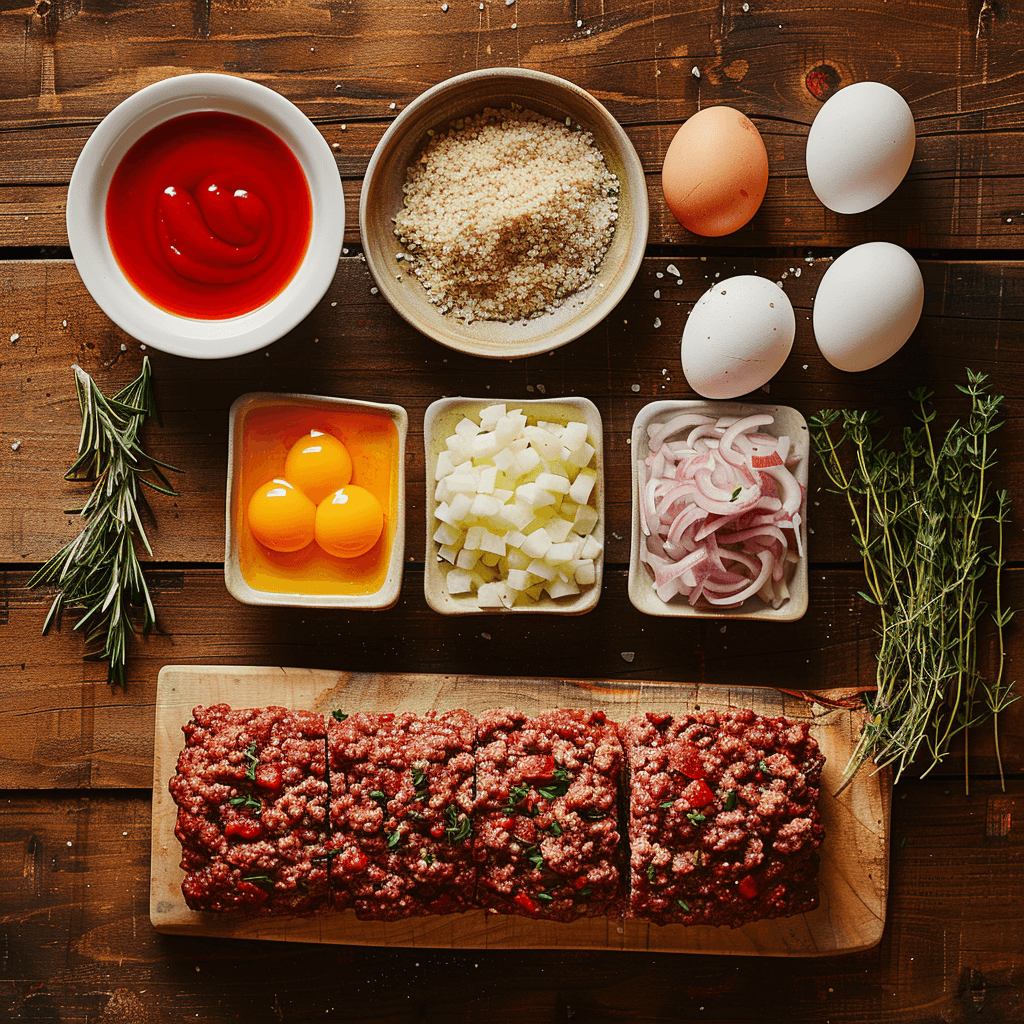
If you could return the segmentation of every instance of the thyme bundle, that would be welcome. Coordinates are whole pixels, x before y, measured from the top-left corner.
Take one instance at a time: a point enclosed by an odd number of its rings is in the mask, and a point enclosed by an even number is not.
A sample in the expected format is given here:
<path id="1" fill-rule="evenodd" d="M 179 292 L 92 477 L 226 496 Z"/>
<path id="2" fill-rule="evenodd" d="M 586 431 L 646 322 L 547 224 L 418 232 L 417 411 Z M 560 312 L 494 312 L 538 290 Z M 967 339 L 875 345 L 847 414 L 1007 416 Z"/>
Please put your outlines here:
<path id="1" fill-rule="evenodd" d="M 94 487 L 83 507 L 65 512 L 80 515 L 86 523 L 77 537 L 59 550 L 26 583 L 31 588 L 48 583 L 59 589 L 43 624 L 44 636 L 66 606 L 83 610 L 74 628 L 86 628 L 86 646 L 103 643 L 102 650 L 92 655 L 108 662 L 108 682 L 125 686 L 128 635 L 136 630 L 131 619 L 132 610 L 142 609 L 142 632 L 148 632 L 157 619 L 134 545 L 136 538 L 153 554 L 139 512 L 144 500 L 139 484 L 169 495 L 175 494 L 162 470 L 177 471 L 144 452 L 138 437 L 144 422 L 156 412 L 149 359 L 145 356 L 139 376 L 110 399 L 104 396 L 88 372 L 74 365 L 82 425 L 77 459 L 64 479 L 94 481 Z"/>
<path id="2" fill-rule="evenodd" d="M 1011 511 L 1007 491 L 992 492 L 991 473 L 997 457 L 990 438 L 1002 424 L 998 417 L 1003 397 L 988 393 L 986 375 L 967 370 L 968 383 L 957 387 L 972 401 L 969 417 L 953 424 L 941 440 L 934 435 L 932 393 L 922 387 L 910 393 L 918 426 L 904 428 L 900 443 L 889 447 L 872 432 L 882 417 L 876 412 L 826 409 L 810 419 L 811 439 L 835 492 L 845 496 L 852 514 L 853 533 L 862 558 L 868 590 L 859 596 L 878 607 L 880 616 L 876 693 L 865 698 L 869 715 L 843 777 L 844 787 L 869 756 L 880 766 L 894 765 L 896 781 L 921 752 L 927 761 L 922 778 L 945 758 L 955 737 L 963 733 L 966 789 L 968 730 L 992 718 L 1001 782 L 1003 773 L 999 749 L 998 716 L 1014 699 L 1011 682 L 1004 681 L 1004 629 L 1014 613 L 1002 600 L 1003 532 Z M 978 668 L 978 629 L 989 609 L 986 597 L 991 595 L 998 663 L 991 677 Z M 839 453 L 846 444 L 853 456 L 844 463 Z"/>

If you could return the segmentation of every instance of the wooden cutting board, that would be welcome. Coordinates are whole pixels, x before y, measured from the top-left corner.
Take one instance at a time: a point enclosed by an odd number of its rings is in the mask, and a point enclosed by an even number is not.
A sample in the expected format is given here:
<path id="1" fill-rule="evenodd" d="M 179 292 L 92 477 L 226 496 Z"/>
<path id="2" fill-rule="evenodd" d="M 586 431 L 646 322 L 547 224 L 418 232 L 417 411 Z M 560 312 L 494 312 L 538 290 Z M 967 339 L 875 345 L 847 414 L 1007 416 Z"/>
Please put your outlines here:
<path id="1" fill-rule="evenodd" d="M 157 696 L 152 836 L 151 919 L 156 929 L 167 933 L 311 942 L 446 948 L 563 948 L 673 951 L 747 955 L 812 956 L 854 951 L 877 945 L 883 931 L 887 895 L 891 774 L 863 769 L 838 797 L 834 795 L 860 729 L 861 713 L 810 705 L 774 690 L 671 683 L 477 677 L 449 675 L 381 674 L 259 667 L 166 666 L 160 673 Z M 567 924 L 477 912 L 385 923 L 357 921 L 352 911 L 289 919 L 247 919 L 188 910 L 181 893 L 180 847 L 173 833 L 176 809 L 167 788 L 183 743 L 182 730 L 195 706 L 223 702 L 239 708 L 274 704 L 317 711 L 423 711 L 461 707 L 473 712 L 512 704 L 531 714 L 549 708 L 600 708 L 618 722 L 642 711 L 686 712 L 698 708 L 748 707 L 760 713 L 806 720 L 827 759 L 822 778 L 820 812 L 827 835 L 821 849 L 821 904 L 815 912 L 791 918 L 758 922 L 741 928 L 662 926 L 624 919 L 587 919 Z"/>

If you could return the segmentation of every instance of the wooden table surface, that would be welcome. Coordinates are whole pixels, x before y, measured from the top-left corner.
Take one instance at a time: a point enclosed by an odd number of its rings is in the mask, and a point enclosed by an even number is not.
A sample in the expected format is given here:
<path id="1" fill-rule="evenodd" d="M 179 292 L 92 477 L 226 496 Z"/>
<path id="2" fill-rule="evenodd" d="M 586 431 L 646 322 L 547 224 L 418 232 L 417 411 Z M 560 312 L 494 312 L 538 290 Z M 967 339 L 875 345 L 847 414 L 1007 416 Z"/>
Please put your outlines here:
<path id="1" fill-rule="evenodd" d="M 1024 14 L 1005 0 L 866 0 L 813 4 L 776 0 L 447 0 L 281 0 L 277 2 L 82 0 L 0 2 L 0 976 L 0 1019 L 57 1022 L 531 1021 L 1006 1022 L 1024 1020 L 1024 708 L 1018 703 L 1000 721 L 1007 787 L 1000 791 L 989 730 L 971 736 L 971 795 L 965 795 L 959 752 L 926 779 L 903 780 L 894 792 L 888 918 L 881 944 L 865 952 L 816 960 L 560 950 L 467 952 L 290 945 L 157 935 L 148 920 L 151 781 L 157 672 L 167 663 L 278 665 L 365 671 L 648 680 L 817 688 L 871 684 L 875 638 L 846 514 L 811 466 L 811 609 L 795 624 L 687 622 L 641 616 L 627 601 L 630 431 L 636 412 L 653 399 L 692 397 L 679 368 L 679 336 L 691 305 L 716 278 L 752 271 L 782 282 L 798 314 L 795 350 L 762 399 L 812 412 L 826 406 L 877 407 L 897 419 L 906 416 L 906 390 L 922 382 L 935 390 L 943 417 L 956 415 L 965 366 L 987 372 L 1006 399 L 998 479 L 1024 504 L 1024 143 Z M 109 393 L 138 372 L 142 351 L 95 306 L 71 261 L 63 215 L 69 178 L 84 141 L 114 105 L 147 83 L 195 70 L 242 74 L 282 92 L 312 118 L 334 150 L 347 199 L 346 251 L 329 292 L 300 327 L 267 349 L 229 361 L 193 363 L 150 350 L 163 422 L 146 433 L 152 451 L 183 470 L 176 499 L 155 498 L 154 558 L 148 569 L 160 630 L 132 647 L 128 689 L 109 688 L 102 664 L 82 661 L 79 633 L 39 634 L 51 595 L 23 587 L 34 568 L 77 531 L 71 508 L 83 491 L 61 478 L 74 457 L 80 423 L 70 364 L 81 363 Z M 375 145 L 396 114 L 426 88 L 464 70 L 505 64 L 554 72 L 590 90 L 624 125 L 648 172 L 652 221 L 647 256 L 628 297 L 599 328 L 554 353 L 505 363 L 462 356 L 417 335 L 371 289 L 355 216 L 362 174 Z M 438 617 L 423 598 L 424 408 L 437 397 L 458 393 L 512 399 L 577 394 L 592 398 L 604 418 L 608 510 L 605 584 L 597 609 L 584 617 Z M 399 403 L 409 411 L 407 560 L 400 602 L 382 613 L 247 608 L 227 595 L 222 574 L 227 407 L 251 390 L 301 391 Z M 817 351 L 809 322 L 813 294 L 830 260 L 847 246 L 879 238 L 907 246 L 920 261 L 926 287 L 923 321 L 904 351 L 875 370 L 852 376 L 830 368 Z M 896 87 L 912 106 L 918 134 L 914 165 L 894 196 L 864 215 L 836 216 L 815 200 L 802 165 L 807 129 L 830 90 L 867 79 Z M 677 126 L 699 108 L 726 102 L 746 112 L 763 134 L 772 170 L 766 200 L 752 223 L 731 237 L 699 240 L 675 224 L 660 193 L 660 163 Z M 1024 606 L 1024 535 L 1016 524 L 1009 533 L 1008 599 Z M 1024 676 L 1024 634 L 1010 629 L 1007 673 Z"/>

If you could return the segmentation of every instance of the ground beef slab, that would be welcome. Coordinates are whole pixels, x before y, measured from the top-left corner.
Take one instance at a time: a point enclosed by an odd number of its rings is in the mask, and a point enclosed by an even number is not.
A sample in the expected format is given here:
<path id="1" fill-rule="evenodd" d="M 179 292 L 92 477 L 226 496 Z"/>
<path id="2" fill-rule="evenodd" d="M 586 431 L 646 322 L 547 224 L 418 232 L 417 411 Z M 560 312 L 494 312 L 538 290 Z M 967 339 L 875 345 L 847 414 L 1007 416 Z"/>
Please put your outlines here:
<path id="1" fill-rule="evenodd" d="M 354 907 L 358 917 L 370 920 L 396 920 L 415 915 L 460 912 L 472 906 L 476 876 L 470 816 L 474 799 L 474 745 L 477 719 L 464 710 L 422 715 L 357 713 L 329 724 L 328 739 L 331 797 L 331 901 L 336 910 Z"/>
<path id="2" fill-rule="evenodd" d="M 483 713 L 477 731 L 477 795 L 473 818 L 478 869 L 477 896 L 479 904 L 491 911 L 568 922 L 580 917 L 616 915 L 622 911 L 622 849 L 617 818 L 623 754 L 617 726 L 598 711 L 554 710 L 532 717 L 508 708 Z"/>
<path id="3" fill-rule="evenodd" d="M 761 919 L 791 916 L 817 907 L 818 850 L 824 835 L 817 808 L 821 769 L 825 761 L 805 722 L 759 716 L 750 710 L 706 711 L 679 717 L 650 713 L 632 718 L 622 730 L 630 777 L 629 827 L 631 870 L 628 915 L 662 923 L 740 926 Z"/>
<path id="4" fill-rule="evenodd" d="M 178 807 L 175 834 L 183 846 L 184 894 L 187 905 L 194 910 L 242 909 L 262 913 L 310 913 L 325 907 L 328 887 L 327 856 L 327 793 L 324 716 L 277 707 L 233 710 L 224 704 L 195 708 L 190 722 L 183 728 L 186 743 L 168 787 Z"/>

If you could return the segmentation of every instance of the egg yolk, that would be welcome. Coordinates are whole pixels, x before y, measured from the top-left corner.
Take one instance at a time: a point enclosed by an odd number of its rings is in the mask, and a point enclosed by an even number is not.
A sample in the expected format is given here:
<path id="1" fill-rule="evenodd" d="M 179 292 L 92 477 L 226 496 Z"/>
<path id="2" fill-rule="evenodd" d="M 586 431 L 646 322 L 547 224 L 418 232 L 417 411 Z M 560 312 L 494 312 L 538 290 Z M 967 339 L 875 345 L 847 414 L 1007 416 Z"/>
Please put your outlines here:
<path id="1" fill-rule="evenodd" d="M 340 558 L 354 558 L 367 552 L 375 545 L 383 530 L 384 516 L 380 502 L 371 492 L 357 485 L 346 485 L 321 501 L 316 510 L 314 534 L 317 543 L 330 554 Z"/>
<path id="2" fill-rule="evenodd" d="M 258 488 L 250 499 L 247 511 L 248 526 L 255 539 L 271 550 L 284 553 L 297 551 L 307 546 L 314 538 L 314 529 L 316 517 L 316 506 L 306 495 L 285 479 L 274 479 Z"/>
<path id="3" fill-rule="evenodd" d="M 294 444 L 288 453 L 285 464 L 285 478 L 305 495 L 316 505 L 338 489 L 349 483 L 352 477 L 352 460 L 344 444 L 333 436 L 316 430 L 312 430 Z"/>

